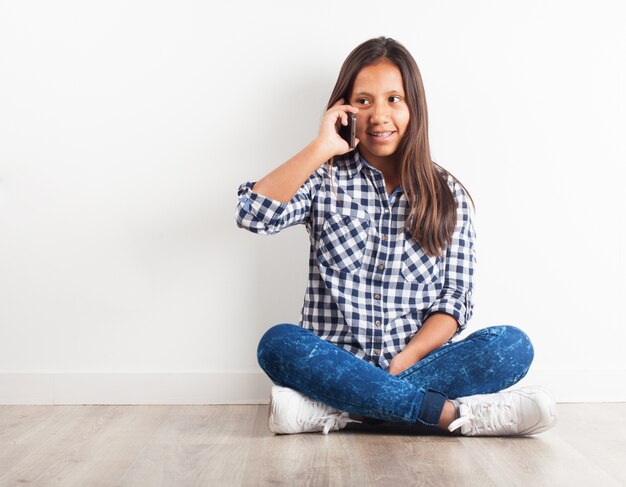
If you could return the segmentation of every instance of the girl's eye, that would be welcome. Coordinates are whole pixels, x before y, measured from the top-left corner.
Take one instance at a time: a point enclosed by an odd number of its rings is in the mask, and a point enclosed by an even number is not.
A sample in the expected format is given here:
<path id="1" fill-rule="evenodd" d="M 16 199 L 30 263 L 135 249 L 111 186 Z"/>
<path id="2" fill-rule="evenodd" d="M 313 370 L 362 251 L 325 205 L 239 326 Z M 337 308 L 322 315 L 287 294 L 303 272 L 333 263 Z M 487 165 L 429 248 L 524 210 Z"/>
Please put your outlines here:
<path id="1" fill-rule="evenodd" d="M 369 100 L 362 98 L 358 99 L 357 98 L 357 103 L 360 104 L 364 105 L 369 103 Z"/>
<path id="2" fill-rule="evenodd" d="M 397 102 L 401 101 L 400 97 L 398 96 L 392 96 L 388 99 L 392 102 L 398 103 Z"/>

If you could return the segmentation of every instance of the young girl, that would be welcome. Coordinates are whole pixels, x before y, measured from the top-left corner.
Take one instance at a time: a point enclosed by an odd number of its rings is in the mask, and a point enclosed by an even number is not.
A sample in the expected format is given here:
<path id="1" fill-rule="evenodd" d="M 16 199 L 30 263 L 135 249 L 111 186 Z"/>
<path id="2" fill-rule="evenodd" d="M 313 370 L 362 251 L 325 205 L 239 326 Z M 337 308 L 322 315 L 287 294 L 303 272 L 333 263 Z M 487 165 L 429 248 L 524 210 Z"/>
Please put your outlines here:
<path id="1" fill-rule="evenodd" d="M 499 393 L 524 377 L 534 356 L 530 340 L 518 327 L 498 326 L 482 329 L 461 340 L 450 340 L 465 328 L 472 315 L 472 294 L 475 259 L 474 233 L 466 189 L 452 175 L 432 161 L 429 149 L 427 108 L 421 74 L 411 54 L 395 40 L 381 37 L 362 42 L 347 58 L 342 67 L 316 138 L 296 155 L 259 181 L 240 185 L 236 219 L 238 226 L 259 234 L 274 234 L 294 224 L 304 224 L 310 236 L 309 278 L 299 326 L 281 323 L 267 330 L 258 346 L 258 363 L 273 382 L 268 425 L 271 432 L 279 434 L 339 430 L 352 420 L 367 423 L 398 422 L 414 424 L 421 430 L 455 431 L 464 435 L 527 435 L 545 431 L 556 423 L 556 406 L 548 392 L 535 386 Z M 338 135 L 339 125 L 347 125 L 349 112 L 356 115 L 356 150 Z"/>

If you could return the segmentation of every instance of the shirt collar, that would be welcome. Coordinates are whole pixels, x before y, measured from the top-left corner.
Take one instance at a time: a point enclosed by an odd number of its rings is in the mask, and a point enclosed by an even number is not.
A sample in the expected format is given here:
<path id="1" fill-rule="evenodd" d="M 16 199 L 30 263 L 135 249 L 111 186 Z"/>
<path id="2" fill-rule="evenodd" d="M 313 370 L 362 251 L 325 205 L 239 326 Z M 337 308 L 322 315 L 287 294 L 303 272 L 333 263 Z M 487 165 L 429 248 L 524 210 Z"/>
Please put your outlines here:
<path id="1" fill-rule="evenodd" d="M 366 161 L 366 159 L 361 155 L 359 151 L 355 149 L 340 158 L 341 162 L 344 166 L 345 172 L 345 180 L 352 179 L 354 175 L 360 172 L 366 167 L 370 172 L 380 172 L 379 170 Z"/>
<path id="2" fill-rule="evenodd" d="M 346 181 L 351 179 L 358 173 L 364 170 L 368 170 L 371 172 L 381 173 L 378 169 L 368 163 L 358 150 L 353 150 L 345 155 L 338 161 L 338 165 L 342 165 L 345 171 L 338 171 L 338 178 Z M 397 186 L 391 194 L 390 196 L 398 192 L 402 192 L 401 186 Z"/>
<path id="3" fill-rule="evenodd" d="M 358 150 L 354 150 L 341 157 L 340 164 L 344 166 L 346 180 L 352 179 L 354 175 L 360 172 L 364 164 L 364 160 L 361 156 Z"/>

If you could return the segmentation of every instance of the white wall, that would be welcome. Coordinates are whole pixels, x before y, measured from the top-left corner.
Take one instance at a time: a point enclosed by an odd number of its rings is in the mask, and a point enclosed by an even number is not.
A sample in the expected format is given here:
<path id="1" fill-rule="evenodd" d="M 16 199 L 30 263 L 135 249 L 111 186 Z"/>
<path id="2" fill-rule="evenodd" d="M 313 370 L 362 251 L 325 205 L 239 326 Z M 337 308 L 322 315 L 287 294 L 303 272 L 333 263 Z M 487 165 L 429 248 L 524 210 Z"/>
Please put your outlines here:
<path id="1" fill-rule="evenodd" d="M 432 156 L 467 186 L 477 204 L 478 260 L 475 313 L 469 331 L 491 325 L 512 323 L 525 329 L 536 345 L 536 360 L 528 380 L 549 385 L 559 400 L 626 400 L 625 320 L 622 308 L 626 274 L 623 182 L 626 175 L 626 53 L 625 10 L 620 1 L 411 1 L 239 2 L 163 1 L 0 1 L 0 403 L 169 402 L 250 402 L 267 400 L 267 382 L 256 363 L 256 342 L 271 324 L 298 321 L 307 274 L 308 238 L 303 226 L 272 237 L 255 236 L 235 227 L 234 212 L 238 183 L 256 180 L 299 150 L 313 137 L 343 59 L 358 43 L 380 34 L 397 38 L 411 50 L 421 69 L 428 97 Z"/>

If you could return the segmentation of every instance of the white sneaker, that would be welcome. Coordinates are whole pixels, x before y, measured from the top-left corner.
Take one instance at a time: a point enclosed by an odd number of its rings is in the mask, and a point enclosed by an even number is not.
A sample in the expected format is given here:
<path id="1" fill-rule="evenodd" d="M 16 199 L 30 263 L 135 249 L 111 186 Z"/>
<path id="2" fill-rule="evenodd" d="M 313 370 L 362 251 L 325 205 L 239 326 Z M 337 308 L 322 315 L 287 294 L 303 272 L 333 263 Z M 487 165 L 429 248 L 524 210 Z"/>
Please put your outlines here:
<path id="1" fill-rule="evenodd" d="M 540 387 L 524 387 L 516 390 L 491 394 L 481 394 L 455 399 L 459 404 L 460 417 L 451 423 L 448 428 L 451 432 L 461 427 L 461 434 L 468 436 L 532 435 L 543 432 L 553 427 L 557 420 L 556 404 L 551 395 L 544 389 Z"/>
<path id="2" fill-rule="evenodd" d="M 268 422 L 268 427 L 271 432 L 277 434 L 289 434 L 321 431 L 326 435 L 331 430 L 343 429 L 348 422 L 359 422 L 348 417 L 348 413 L 340 411 L 308 397 L 290 388 L 273 385 L 271 390 L 270 411 Z"/>

